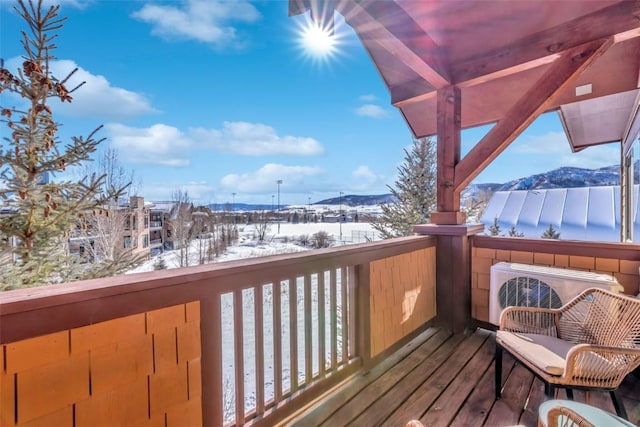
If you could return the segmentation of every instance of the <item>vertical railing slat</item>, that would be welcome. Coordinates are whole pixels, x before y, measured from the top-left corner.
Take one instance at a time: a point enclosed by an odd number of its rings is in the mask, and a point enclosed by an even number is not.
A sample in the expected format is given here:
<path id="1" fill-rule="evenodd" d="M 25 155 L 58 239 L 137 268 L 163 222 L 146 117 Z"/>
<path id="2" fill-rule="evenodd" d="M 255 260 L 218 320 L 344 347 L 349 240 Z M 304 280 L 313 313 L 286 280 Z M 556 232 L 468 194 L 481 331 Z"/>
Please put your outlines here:
<path id="1" fill-rule="evenodd" d="M 233 298 L 234 335 L 234 357 L 235 379 L 235 396 L 236 426 L 240 426 L 244 425 L 245 418 L 244 413 L 244 403 L 245 399 L 244 386 L 244 343 L 242 289 L 234 291 Z"/>
<path id="2" fill-rule="evenodd" d="M 289 330 L 290 340 L 290 390 L 292 395 L 298 388 L 298 355 L 297 324 L 297 279 L 295 277 L 289 279 L 289 324 L 290 332 Z"/>
<path id="3" fill-rule="evenodd" d="M 326 345 L 325 341 L 326 337 L 325 301 L 325 272 L 321 271 L 318 275 L 317 285 L 318 287 L 318 300 L 317 304 L 318 310 L 318 350 L 319 372 L 320 378 L 324 377 L 326 366 Z"/>
<path id="4" fill-rule="evenodd" d="M 331 364 L 330 368 L 332 371 L 336 369 L 337 365 L 337 322 L 338 318 L 337 311 L 337 298 L 336 269 L 332 268 L 330 272 L 330 304 L 331 326 Z"/>
<path id="5" fill-rule="evenodd" d="M 274 400 L 276 404 L 282 400 L 283 393 L 282 380 L 282 306 L 281 302 L 282 290 L 282 284 L 280 280 L 274 280 L 272 284 L 273 318 L 273 343 L 274 365 Z"/>
<path id="6" fill-rule="evenodd" d="M 313 348 L 312 347 L 313 343 L 312 336 L 312 312 L 311 289 L 311 277 L 308 272 L 304 277 L 304 321 L 305 343 L 305 384 L 310 384 L 313 376 L 312 367 L 313 356 L 312 353 Z"/>
<path id="7" fill-rule="evenodd" d="M 357 267 L 351 266 L 347 268 L 348 276 L 348 307 L 349 325 L 348 329 L 349 333 L 348 354 L 348 358 L 350 358 L 358 355 L 358 306 L 359 302 L 358 297 L 358 290 L 361 286 L 359 272 L 363 267 L 361 266 Z M 368 280 L 368 273 L 366 277 Z"/>
<path id="8" fill-rule="evenodd" d="M 264 369 L 265 365 L 264 348 L 264 324 L 263 301 L 263 289 L 262 285 L 258 285 L 255 289 L 254 296 L 254 303 L 255 317 L 254 322 L 255 332 L 255 361 L 256 395 L 256 409 L 258 414 L 264 413 L 265 409 L 265 380 Z"/>
<path id="9" fill-rule="evenodd" d="M 349 338 L 348 308 L 349 306 L 348 291 L 347 268 L 343 266 L 341 269 L 341 299 L 342 337 L 342 363 L 348 362 L 349 358 L 348 350 Z"/>

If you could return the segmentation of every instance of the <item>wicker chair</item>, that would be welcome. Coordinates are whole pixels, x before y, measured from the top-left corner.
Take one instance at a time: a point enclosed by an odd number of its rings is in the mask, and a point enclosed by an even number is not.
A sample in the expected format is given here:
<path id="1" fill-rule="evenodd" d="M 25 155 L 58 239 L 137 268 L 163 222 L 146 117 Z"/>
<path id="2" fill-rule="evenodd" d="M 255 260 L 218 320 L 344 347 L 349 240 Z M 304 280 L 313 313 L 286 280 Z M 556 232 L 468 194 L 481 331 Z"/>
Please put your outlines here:
<path id="1" fill-rule="evenodd" d="M 640 299 L 635 298 L 593 287 L 585 291 L 559 309 L 548 309 L 525 307 L 509 307 L 502 312 L 499 329 L 496 335 L 495 374 L 495 389 L 496 399 L 500 399 L 502 386 L 502 351 L 506 351 L 545 383 L 545 393 L 549 399 L 555 397 L 555 388 L 566 388 L 568 399 L 573 399 L 573 389 L 609 391 L 617 414 L 626 419 L 627 415 L 622 400 L 616 391 L 624 377 L 640 365 Z"/>
<path id="2" fill-rule="evenodd" d="M 577 402 L 564 400 L 556 400 L 552 399 L 542 403 L 539 408 L 538 427 L 635 427 L 635 424 L 614 415 L 601 409 L 585 404 Z"/>

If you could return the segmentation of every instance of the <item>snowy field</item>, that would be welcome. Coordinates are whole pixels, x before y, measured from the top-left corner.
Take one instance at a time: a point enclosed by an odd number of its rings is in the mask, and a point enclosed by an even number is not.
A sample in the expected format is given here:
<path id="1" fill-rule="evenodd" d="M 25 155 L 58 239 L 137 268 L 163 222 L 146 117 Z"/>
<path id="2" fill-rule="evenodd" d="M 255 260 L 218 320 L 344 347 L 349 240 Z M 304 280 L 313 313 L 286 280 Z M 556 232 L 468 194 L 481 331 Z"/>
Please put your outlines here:
<path id="1" fill-rule="evenodd" d="M 225 253 L 216 258 L 213 262 L 220 262 L 279 254 L 298 252 L 310 249 L 302 247 L 294 242 L 302 235 L 311 236 L 320 231 L 326 231 L 334 241 L 334 246 L 365 242 L 369 240 L 379 240 L 379 236 L 370 223 L 358 222 L 347 222 L 342 224 L 336 223 L 301 223 L 297 224 L 281 223 L 279 234 L 277 224 L 270 224 L 264 243 L 257 241 L 257 232 L 254 225 L 238 225 L 239 238 L 237 243 L 227 248 Z M 179 268 L 179 250 L 165 251 L 162 256 L 168 268 Z M 154 257 L 127 273 L 133 273 L 149 271 L 153 271 L 157 257 Z M 198 265 L 198 253 L 197 246 L 200 242 L 194 239 L 190 251 L 190 265 Z"/>

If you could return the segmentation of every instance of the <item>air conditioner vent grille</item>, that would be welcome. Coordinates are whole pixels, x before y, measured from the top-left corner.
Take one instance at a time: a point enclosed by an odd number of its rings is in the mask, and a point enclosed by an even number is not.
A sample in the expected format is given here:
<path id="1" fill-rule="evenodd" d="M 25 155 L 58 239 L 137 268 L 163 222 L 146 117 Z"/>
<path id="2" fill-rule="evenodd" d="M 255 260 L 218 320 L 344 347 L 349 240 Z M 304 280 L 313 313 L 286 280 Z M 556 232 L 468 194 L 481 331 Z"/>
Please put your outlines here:
<path id="1" fill-rule="evenodd" d="M 546 308 L 560 308 L 563 304 L 560 297 L 557 292 L 544 282 L 532 277 L 526 277 L 520 276 L 508 280 L 501 285 L 498 292 L 498 297 L 501 310 L 509 306 L 539 307 Z"/>
<path id="2" fill-rule="evenodd" d="M 544 266 L 530 265 L 515 263 L 500 262 L 491 266 L 489 293 L 489 321 L 495 325 L 499 325 L 501 312 L 508 306 L 519 306 L 536 307 L 556 309 L 567 303 L 578 294 L 588 288 L 597 287 L 620 293 L 624 290 L 615 277 L 610 274 L 583 271 Z"/>

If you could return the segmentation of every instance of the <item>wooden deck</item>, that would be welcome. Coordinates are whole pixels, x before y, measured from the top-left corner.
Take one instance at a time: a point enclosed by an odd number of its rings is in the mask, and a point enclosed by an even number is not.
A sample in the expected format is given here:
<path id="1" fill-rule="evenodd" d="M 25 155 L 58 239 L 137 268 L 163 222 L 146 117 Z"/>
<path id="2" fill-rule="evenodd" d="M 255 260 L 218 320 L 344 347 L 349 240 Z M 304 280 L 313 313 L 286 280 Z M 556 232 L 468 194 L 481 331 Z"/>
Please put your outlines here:
<path id="1" fill-rule="evenodd" d="M 331 393 L 289 424 L 295 426 L 404 426 L 410 419 L 419 419 L 427 426 L 536 426 L 538 405 L 544 400 L 544 386 L 533 375 L 506 355 L 503 364 L 503 398 L 494 401 L 494 367 L 493 360 L 495 333 L 480 329 L 466 335 L 454 335 L 437 328 L 431 328 L 366 374 L 358 376 Z M 632 374 L 623 383 L 621 390 L 630 420 L 636 424 L 640 423 L 640 378 Z M 575 392 L 575 399 L 614 412 L 608 393 L 591 392 L 588 396 L 582 392 Z M 558 398 L 566 398 L 564 391 L 559 391 Z"/>

